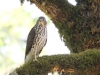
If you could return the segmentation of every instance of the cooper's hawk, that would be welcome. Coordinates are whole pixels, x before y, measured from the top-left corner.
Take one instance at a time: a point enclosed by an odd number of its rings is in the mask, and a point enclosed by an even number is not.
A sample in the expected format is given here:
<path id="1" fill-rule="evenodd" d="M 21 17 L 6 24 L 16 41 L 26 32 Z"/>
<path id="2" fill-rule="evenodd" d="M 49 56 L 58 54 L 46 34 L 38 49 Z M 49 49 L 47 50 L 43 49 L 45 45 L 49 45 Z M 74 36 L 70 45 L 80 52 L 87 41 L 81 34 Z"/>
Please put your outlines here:
<path id="1" fill-rule="evenodd" d="M 47 41 L 47 29 L 46 25 L 47 23 L 45 19 L 45 17 L 39 17 L 39 18 L 36 23 L 35 25 L 31 30 L 28 36 L 27 41 L 26 47 L 25 58 L 25 62 L 26 64 L 29 60 L 33 60 L 32 59 L 36 61 L 38 56 L 39 56 L 39 55 L 41 51 L 45 45 Z"/>

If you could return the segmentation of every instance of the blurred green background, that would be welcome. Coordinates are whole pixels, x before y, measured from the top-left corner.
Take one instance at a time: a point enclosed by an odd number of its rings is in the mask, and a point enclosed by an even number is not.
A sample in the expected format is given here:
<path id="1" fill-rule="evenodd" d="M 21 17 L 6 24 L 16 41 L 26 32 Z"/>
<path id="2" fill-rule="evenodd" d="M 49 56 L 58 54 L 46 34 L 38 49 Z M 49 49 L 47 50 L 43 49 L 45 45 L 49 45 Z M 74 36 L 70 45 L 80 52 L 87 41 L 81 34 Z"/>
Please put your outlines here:
<path id="1" fill-rule="evenodd" d="M 1 12 L 0 13 L 0 75 L 4 75 L 4 73 L 6 73 L 13 69 L 18 65 L 22 64 L 24 60 L 24 58 L 25 44 L 27 36 L 30 29 L 31 28 L 32 28 L 36 19 L 33 20 L 33 18 L 31 18 L 29 13 L 25 11 L 23 7 L 19 6 L 20 7 L 17 7 L 13 9 L 8 11 L 9 10 L 5 10 Z M 17 65 L 15 64 L 16 62 L 17 64 Z M 12 69 L 11 67 L 12 65 Z"/>

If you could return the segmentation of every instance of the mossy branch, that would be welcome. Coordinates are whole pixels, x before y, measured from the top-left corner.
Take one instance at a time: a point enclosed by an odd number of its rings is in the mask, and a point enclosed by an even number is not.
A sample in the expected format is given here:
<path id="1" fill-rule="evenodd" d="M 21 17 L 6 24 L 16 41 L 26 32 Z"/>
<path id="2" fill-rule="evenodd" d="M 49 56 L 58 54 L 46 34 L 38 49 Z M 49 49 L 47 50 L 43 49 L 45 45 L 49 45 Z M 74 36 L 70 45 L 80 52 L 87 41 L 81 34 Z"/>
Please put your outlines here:
<path id="1" fill-rule="evenodd" d="M 45 56 L 38 58 L 38 61 L 40 62 L 35 62 L 31 61 L 30 63 L 25 64 L 19 68 L 16 69 L 17 74 L 20 75 L 46 75 L 50 72 L 58 71 L 62 71 L 66 73 L 66 74 L 71 73 L 73 74 L 71 75 L 100 75 L 100 51 L 96 50 L 87 50 L 87 51 L 79 53 L 80 54 L 74 54 L 66 55 L 68 54 L 63 55 L 59 55 Z"/>

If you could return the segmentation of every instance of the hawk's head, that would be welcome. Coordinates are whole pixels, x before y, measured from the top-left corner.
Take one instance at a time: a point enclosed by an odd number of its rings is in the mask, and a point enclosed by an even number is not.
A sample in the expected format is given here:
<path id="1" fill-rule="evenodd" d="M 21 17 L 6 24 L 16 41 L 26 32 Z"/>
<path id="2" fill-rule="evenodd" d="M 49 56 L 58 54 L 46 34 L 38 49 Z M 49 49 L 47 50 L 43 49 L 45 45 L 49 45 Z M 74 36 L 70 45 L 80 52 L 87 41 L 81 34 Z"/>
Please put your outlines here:
<path id="1" fill-rule="evenodd" d="M 39 17 L 38 22 L 37 20 L 37 24 L 44 26 L 48 23 L 47 22 L 45 18 L 46 17 Z"/>

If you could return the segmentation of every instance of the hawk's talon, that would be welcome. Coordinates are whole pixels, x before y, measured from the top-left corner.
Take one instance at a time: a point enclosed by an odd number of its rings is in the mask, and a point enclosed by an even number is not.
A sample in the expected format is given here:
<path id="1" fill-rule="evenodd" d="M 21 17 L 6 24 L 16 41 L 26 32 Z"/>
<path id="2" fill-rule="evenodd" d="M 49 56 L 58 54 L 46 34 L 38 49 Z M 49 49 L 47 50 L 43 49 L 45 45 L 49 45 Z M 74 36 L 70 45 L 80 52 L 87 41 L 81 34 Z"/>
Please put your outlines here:
<path id="1" fill-rule="evenodd" d="M 33 62 L 37 62 L 40 63 L 37 59 L 34 59 Z"/>

